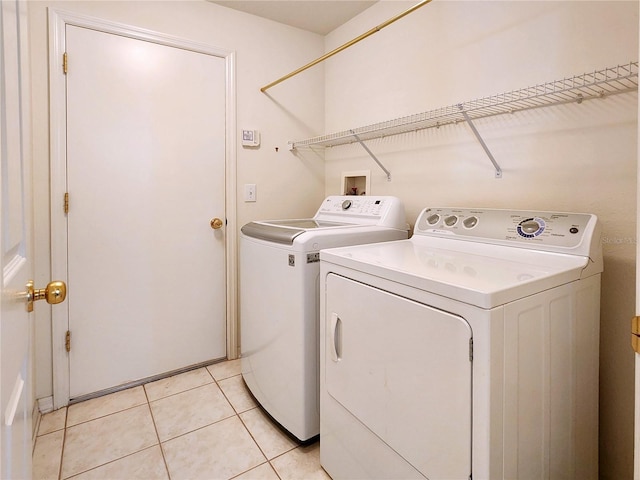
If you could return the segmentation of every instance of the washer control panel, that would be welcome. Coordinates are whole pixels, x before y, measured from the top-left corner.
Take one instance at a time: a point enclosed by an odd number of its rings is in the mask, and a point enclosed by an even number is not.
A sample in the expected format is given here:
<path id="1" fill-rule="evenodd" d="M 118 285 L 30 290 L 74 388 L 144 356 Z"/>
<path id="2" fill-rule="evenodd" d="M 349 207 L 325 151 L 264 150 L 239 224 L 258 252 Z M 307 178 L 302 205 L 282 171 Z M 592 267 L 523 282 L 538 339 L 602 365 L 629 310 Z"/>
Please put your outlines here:
<path id="1" fill-rule="evenodd" d="M 348 196 L 344 197 L 330 197 L 325 200 L 319 209 L 319 213 L 355 215 L 380 216 L 383 212 L 387 203 L 391 203 L 389 199 L 381 197 L 355 196 Z"/>
<path id="2" fill-rule="evenodd" d="M 404 207 L 398 198 L 390 196 L 329 196 L 323 202 L 314 217 L 315 220 L 371 225 L 385 226 L 392 228 L 407 229 Z"/>
<path id="3" fill-rule="evenodd" d="M 545 246 L 552 251 L 556 246 L 560 250 L 574 248 L 581 244 L 588 234 L 590 237 L 597 221 L 595 215 L 578 213 L 522 211 L 491 209 L 442 208 L 425 208 L 418 217 L 415 228 L 414 235 L 438 236 L 448 238 L 455 236 L 461 239 L 466 239 L 488 243 L 509 244 L 509 243 Z"/>

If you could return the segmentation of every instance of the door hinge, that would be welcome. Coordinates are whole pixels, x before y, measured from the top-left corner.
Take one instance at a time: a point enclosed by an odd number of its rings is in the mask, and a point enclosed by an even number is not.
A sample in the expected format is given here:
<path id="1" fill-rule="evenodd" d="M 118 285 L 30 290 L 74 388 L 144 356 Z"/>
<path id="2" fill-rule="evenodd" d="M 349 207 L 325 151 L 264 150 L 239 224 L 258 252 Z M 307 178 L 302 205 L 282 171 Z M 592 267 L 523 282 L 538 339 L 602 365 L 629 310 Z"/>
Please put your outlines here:
<path id="1" fill-rule="evenodd" d="M 69 196 L 68 192 L 64 194 L 64 212 L 66 215 L 69 211 Z"/>
<path id="2" fill-rule="evenodd" d="M 473 338 L 470 338 L 469 341 L 469 361 L 472 362 L 473 360 Z"/>
<path id="3" fill-rule="evenodd" d="M 64 53 L 63 54 L 63 60 L 62 64 L 63 72 L 66 76 L 68 69 L 68 56 L 66 52 Z"/>
<path id="4" fill-rule="evenodd" d="M 70 352 L 71 346 L 71 334 L 69 330 L 66 332 L 65 341 L 65 348 L 67 352 Z"/>
<path id="5" fill-rule="evenodd" d="M 640 353 L 640 316 L 636 316 L 632 318 L 631 338 L 632 348 L 636 353 Z"/>

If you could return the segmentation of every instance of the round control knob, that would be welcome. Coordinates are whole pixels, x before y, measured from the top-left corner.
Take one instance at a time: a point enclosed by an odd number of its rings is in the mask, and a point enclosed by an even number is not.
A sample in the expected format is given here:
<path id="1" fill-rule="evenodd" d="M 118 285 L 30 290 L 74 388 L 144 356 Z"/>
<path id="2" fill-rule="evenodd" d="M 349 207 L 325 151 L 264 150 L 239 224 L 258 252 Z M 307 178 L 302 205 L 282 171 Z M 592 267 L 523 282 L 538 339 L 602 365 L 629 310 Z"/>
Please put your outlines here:
<path id="1" fill-rule="evenodd" d="M 428 217 L 427 218 L 427 222 L 429 225 L 433 225 L 437 224 L 440 219 L 440 215 L 436 214 L 433 214 Z"/>
<path id="2" fill-rule="evenodd" d="M 528 234 L 532 234 L 538 231 L 540 227 L 539 223 L 537 221 L 533 220 L 527 220 L 529 221 L 522 222 L 520 225 L 522 231 Z"/>
<path id="3" fill-rule="evenodd" d="M 546 225 L 544 220 L 536 217 L 537 218 L 528 218 L 523 220 L 518 224 L 517 229 L 517 233 L 521 236 L 525 238 L 533 238 L 538 236 L 544 232 Z"/>
<path id="4" fill-rule="evenodd" d="M 344 200 L 342 203 L 342 209 L 345 210 L 349 209 L 352 205 L 352 201 L 350 200 Z"/>
<path id="5" fill-rule="evenodd" d="M 478 218 L 474 216 L 470 216 L 472 217 L 468 217 L 463 220 L 463 224 L 465 227 L 470 229 L 476 226 L 478 222 Z"/>
<path id="6" fill-rule="evenodd" d="M 452 227 L 457 223 L 458 219 L 458 217 L 454 215 L 453 215 L 446 217 L 444 220 L 445 225 Z"/>

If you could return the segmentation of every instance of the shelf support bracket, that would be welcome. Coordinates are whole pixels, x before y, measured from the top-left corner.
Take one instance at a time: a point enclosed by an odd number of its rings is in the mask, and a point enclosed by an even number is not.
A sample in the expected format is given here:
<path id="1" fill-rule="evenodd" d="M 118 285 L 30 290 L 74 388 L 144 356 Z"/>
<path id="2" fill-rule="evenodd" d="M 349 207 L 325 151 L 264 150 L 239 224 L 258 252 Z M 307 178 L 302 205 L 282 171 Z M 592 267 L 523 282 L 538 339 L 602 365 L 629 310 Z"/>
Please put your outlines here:
<path id="1" fill-rule="evenodd" d="M 354 131 L 355 130 L 350 130 L 350 132 L 356 140 L 371 157 L 384 172 L 386 175 L 388 181 L 391 181 L 391 174 L 389 170 L 385 168 L 375 155 L 371 151 L 364 143 Z"/>
<path id="2" fill-rule="evenodd" d="M 496 161 L 486 144 L 473 123 L 471 119 L 465 110 L 462 104 L 458 104 L 458 107 L 466 122 L 467 122 L 475 136 L 492 163 L 495 169 L 495 178 L 502 178 L 502 169 Z"/>

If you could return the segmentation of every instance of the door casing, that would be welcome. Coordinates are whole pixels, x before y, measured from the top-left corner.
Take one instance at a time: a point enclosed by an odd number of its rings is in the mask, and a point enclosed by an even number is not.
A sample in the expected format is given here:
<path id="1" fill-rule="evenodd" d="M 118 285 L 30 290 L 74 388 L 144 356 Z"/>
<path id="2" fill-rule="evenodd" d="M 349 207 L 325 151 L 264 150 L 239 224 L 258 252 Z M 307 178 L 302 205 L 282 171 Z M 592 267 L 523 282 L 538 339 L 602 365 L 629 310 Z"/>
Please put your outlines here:
<path id="1" fill-rule="evenodd" d="M 237 278 L 236 219 L 236 129 L 235 52 L 140 28 L 62 10 L 49 9 L 49 46 L 50 123 L 51 233 L 51 274 L 64 282 L 68 279 L 67 256 L 66 219 L 63 208 L 63 201 L 66 190 L 66 119 L 65 80 L 62 64 L 63 55 L 66 49 L 65 40 L 65 25 L 73 25 L 206 54 L 224 58 L 226 63 L 226 82 L 225 121 L 226 125 L 225 152 L 225 196 L 227 227 L 225 237 L 226 277 L 227 289 L 226 298 L 227 354 L 229 359 L 237 358 Z M 52 311 L 53 402 L 54 410 L 66 406 L 69 402 L 69 361 L 64 341 L 68 325 L 68 312 L 65 308 Z"/>

